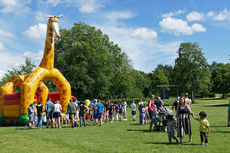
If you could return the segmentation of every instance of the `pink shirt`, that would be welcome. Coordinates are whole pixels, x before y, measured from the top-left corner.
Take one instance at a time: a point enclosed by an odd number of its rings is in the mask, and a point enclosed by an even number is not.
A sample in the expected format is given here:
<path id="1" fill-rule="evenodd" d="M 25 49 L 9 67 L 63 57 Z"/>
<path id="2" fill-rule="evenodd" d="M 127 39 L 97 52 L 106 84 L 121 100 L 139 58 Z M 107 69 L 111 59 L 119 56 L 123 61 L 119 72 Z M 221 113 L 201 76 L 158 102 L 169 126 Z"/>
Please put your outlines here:
<path id="1" fill-rule="evenodd" d="M 150 112 L 152 108 L 153 112 L 155 109 L 154 101 L 153 100 L 149 100 L 148 105 L 148 107 L 150 102 L 151 104 L 151 109 L 149 107 L 148 109 Z"/>

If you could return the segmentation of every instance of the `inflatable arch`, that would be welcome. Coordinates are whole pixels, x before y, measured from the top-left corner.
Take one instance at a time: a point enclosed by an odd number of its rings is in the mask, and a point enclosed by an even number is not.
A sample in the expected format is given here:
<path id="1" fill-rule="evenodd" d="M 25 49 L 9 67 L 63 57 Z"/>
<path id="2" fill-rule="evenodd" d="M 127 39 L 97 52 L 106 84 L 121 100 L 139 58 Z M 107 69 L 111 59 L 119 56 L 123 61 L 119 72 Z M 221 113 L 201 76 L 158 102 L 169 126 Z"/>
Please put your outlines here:
<path id="1" fill-rule="evenodd" d="M 60 37 L 58 25 L 58 20 L 62 15 L 58 16 L 50 16 L 48 21 L 46 39 L 44 52 L 42 60 L 38 68 L 35 69 L 32 73 L 25 75 L 14 76 L 5 84 L 1 88 L 1 92 L 0 115 L 0 124 L 5 124 L 10 121 L 18 122 L 16 124 L 23 125 L 28 123 L 27 117 L 28 115 L 27 109 L 30 103 L 34 102 L 34 97 L 37 91 L 38 100 L 44 105 L 47 99 L 48 93 L 48 89 L 42 81 L 48 80 L 52 80 L 55 84 L 60 94 L 60 104 L 62 105 L 63 111 L 67 111 L 67 105 L 71 97 L 71 89 L 70 85 L 63 75 L 62 75 L 58 69 L 54 68 L 54 35 L 58 38 Z M 14 90 L 21 86 L 21 94 L 13 94 Z"/>

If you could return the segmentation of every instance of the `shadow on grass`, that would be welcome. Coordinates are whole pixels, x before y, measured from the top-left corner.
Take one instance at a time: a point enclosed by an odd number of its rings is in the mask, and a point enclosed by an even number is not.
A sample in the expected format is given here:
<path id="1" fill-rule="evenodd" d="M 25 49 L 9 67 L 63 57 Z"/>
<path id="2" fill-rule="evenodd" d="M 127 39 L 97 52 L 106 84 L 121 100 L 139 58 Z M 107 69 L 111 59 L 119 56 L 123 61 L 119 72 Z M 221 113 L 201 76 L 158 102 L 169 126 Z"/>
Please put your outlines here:
<path id="1" fill-rule="evenodd" d="M 212 131 L 212 133 L 230 133 L 230 131 Z"/>
<path id="2" fill-rule="evenodd" d="M 226 126 L 209 126 L 212 127 L 228 127 Z"/>
<path id="3" fill-rule="evenodd" d="M 168 145 L 170 144 L 167 142 L 147 142 L 144 144 L 161 144 Z M 188 143 L 183 143 L 182 146 L 185 145 L 199 145 L 201 144 Z M 172 144 L 169 145 L 180 145 L 176 143 L 172 143 Z"/>
<path id="4" fill-rule="evenodd" d="M 127 131 L 133 131 L 146 132 L 152 132 L 150 130 L 146 130 L 138 129 L 127 129 Z"/>
<path id="5" fill-rule="evenodd" d="M 19 130 L 33 130 L 27 127 L 19 127 L 14 129 Z"/>

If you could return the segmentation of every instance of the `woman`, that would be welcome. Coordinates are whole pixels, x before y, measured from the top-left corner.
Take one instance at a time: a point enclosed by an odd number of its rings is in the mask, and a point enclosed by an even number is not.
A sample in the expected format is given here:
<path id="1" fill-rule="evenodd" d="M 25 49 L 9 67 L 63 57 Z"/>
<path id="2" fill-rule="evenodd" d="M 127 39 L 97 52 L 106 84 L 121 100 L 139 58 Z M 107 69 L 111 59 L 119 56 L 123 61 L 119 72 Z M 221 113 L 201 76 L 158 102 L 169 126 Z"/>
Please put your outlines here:
<path id="1" fill-rule="evenodd" d="M 56 123 L 58 123 L 58 127 L 61 128 L 61 124 L 60 120 L 62 107 L 61 106 L 59 103 L 59 101 L 58 101 L 54 103 L 53 113 L 54 111 L 53 116 L 54 117 L 53 122 L 55 125 L 56 128 Z"/>
<path id="2" fill-rule="evenodd" d="M 151 94 L 150 99 L 148 103 L 148 108 L 150 119 L 150 131 L 152 131 L 153 119 L 155 116 L 156 109 L 154 103 L 154 97 L 156 96 L 152 95 Z M 155 126 L 156 128 L 156 125 L 154 122 Z"/>
<path id="3" fill-rule="evenodd" d="M 43 112 L 43 106 L 39 100 L 37 107 L 36 105 L 37 112 L 37 116 L 38 120 L 37 128 L 42 128 L 42 124 Z"/>
<path id="4" fill-rule="evenodd" d="M 33 108 L 33 104 L 31 103 L 28 108 L 28 112 L 29 122 L 29 128 L 34 128 L 34 118 L 35 110 Z"/>
<path id="5" fill-rule="evenodd" d="M 191 110 L 190 106 L 185 104 L 185 100 L 184 97 L 180 97 L 179 102 L 177 106 L 177 114 L 178 118 L 177 119 L 178 131 L 178 135 L 180 139 L 180 145 L 182 145 L 183 141 L 183 132 L 185 132 L 186 136 L 188 133 L 189 137 L 189 142 L 192 142 L 192 132 L 190 119 L 189 115 L 194 113 Z"/>

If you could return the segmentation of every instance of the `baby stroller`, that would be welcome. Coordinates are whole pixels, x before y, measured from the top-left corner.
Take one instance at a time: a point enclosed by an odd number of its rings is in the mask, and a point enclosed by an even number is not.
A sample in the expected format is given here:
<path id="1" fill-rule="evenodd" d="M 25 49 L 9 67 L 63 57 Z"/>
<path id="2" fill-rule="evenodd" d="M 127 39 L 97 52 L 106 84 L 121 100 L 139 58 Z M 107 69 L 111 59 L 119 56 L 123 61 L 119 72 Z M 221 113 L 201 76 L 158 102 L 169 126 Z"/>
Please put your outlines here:
<path id="1" fill-rule="evenodd" d="M 155 125 L 154 129 L 157 131 L 167 132 L 167 120 L 166 118 L 168 115 L 173 116 L 173 110 L 172 110 L 167 107 L 163 106 L 162 106 L 160 107 L 159 107 L 157 112 L 158 112 L 155 119 L 153 119 L 153 121 Z"/>

